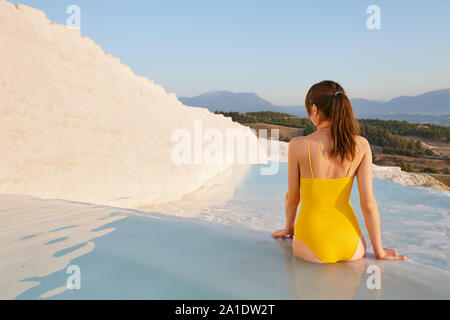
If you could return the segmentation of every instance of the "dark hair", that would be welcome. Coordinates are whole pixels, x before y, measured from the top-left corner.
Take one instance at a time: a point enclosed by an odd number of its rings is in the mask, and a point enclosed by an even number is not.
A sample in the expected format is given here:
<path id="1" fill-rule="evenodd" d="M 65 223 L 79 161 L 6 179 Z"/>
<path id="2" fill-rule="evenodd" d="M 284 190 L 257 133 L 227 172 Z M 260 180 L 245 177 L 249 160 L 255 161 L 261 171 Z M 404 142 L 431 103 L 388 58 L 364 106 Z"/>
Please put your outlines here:
<path id="1" fill-rule="evenodd" d="M 360 133 L 358 124 L 354 116 L 352 105 L 343 88 L 337 83 L 333 81 L 324 81 L 314 85 L 309 91 L 306 97 L 305 106 L 309 115 L 314 104 L 332 123 L 331 131 L 333 142 L 333 148 L 331 152 L 332 157 L 340 156 L 342 161 L 345 159 L 352 160 L 356 157 L 356 136 Z"/>

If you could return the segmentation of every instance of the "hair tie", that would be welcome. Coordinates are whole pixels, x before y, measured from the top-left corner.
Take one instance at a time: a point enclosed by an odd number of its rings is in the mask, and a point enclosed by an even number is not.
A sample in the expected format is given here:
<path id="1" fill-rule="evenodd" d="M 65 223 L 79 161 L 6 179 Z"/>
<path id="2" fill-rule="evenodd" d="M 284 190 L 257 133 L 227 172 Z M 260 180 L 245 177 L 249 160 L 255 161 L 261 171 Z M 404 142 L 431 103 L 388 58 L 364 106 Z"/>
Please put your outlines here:
<path id="1" fill-rule="evenodd" d="M 338 91 L 337 91 L 334 96 L 336 97 L 337 96 L 340 94 L 344 94 L 342 92 Z"/>

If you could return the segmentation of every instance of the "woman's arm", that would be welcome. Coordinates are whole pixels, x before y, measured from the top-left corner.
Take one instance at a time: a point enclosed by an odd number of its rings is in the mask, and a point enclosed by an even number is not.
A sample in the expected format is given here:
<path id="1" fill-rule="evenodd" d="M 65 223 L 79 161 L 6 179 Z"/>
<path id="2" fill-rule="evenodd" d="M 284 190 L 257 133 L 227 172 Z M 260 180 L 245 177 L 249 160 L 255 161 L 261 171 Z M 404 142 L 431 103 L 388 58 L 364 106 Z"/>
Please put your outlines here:
<path id="1" fill-rule="evenodd" d="M 364 215 L 366 225 L 377 259 L 394 260 L 406 260 L 405 256 L 398 255 L 396 251 L 392 249 L 387 249 L 383 248 L 381 236 L 380 218 L 379 213 L 378 206 L 373 193 L 372 159 L 372 154 L 369 142 L 363 138 L 363 158 L 359 168 L 358 167 L 357 176 L 360 199 L 360 203 L 361 209 Z"/>
<path id="2" fill-rule="evenodd" d="M 288 237 L 294 235 L 295 222 L 297 211 L 298 205 L 300 201 L 300 172 L 297 157 L 298 144 L 299 138 L 291 140 L 289 145 L 288 166 L 288 190 L 286 195 L 285 208 L 286 220 L 286 224 L 285 229 L 277 231 L 273 233 L 273 237 Z"/>

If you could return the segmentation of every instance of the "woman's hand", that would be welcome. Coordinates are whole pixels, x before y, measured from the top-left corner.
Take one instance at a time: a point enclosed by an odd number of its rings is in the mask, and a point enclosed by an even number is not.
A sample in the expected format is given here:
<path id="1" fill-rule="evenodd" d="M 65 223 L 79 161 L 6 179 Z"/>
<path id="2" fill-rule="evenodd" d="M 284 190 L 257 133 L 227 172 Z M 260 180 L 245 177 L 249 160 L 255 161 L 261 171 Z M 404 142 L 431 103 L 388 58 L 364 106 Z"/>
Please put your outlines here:
<path id="1" fill-rule="evenodd" d="M 382 253 L 377 255 L 377 259 L 382 260 L 407 260 L 407 258 L 405 256 L 401 255 L 398 254 L 396 250 L 384 248 Z"/>
<path id="2" fill-rule="evenodd" d="M 283 238 L 293 237 L 294 233 L 294 228 L 287 227 L 284 229 L 275 231 L 272 235 L 273 238 Z"/>

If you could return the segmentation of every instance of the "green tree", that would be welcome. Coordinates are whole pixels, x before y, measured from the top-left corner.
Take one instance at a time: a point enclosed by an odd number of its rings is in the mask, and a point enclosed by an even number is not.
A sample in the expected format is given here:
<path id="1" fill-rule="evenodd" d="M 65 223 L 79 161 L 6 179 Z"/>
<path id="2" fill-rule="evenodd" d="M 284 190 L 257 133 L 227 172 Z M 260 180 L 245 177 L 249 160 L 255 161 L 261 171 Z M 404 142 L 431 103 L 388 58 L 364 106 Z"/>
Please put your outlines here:
<path id="1" fill-rule="evenodd" d="M 424 172 L 428 173 L 432 173 L 434 174 L 438 173 L 438 169 L 433 167 L 428 167 L 424 169 Z"/>
<path id="2" fill-rule="evenodd" d="M 410 172 L 414 172 L 414 169 L 412 165 L 403 161 L 398 161 L 397 164 L 397 166 L 401 167 L 402 172 L 403 171 Z"/>

